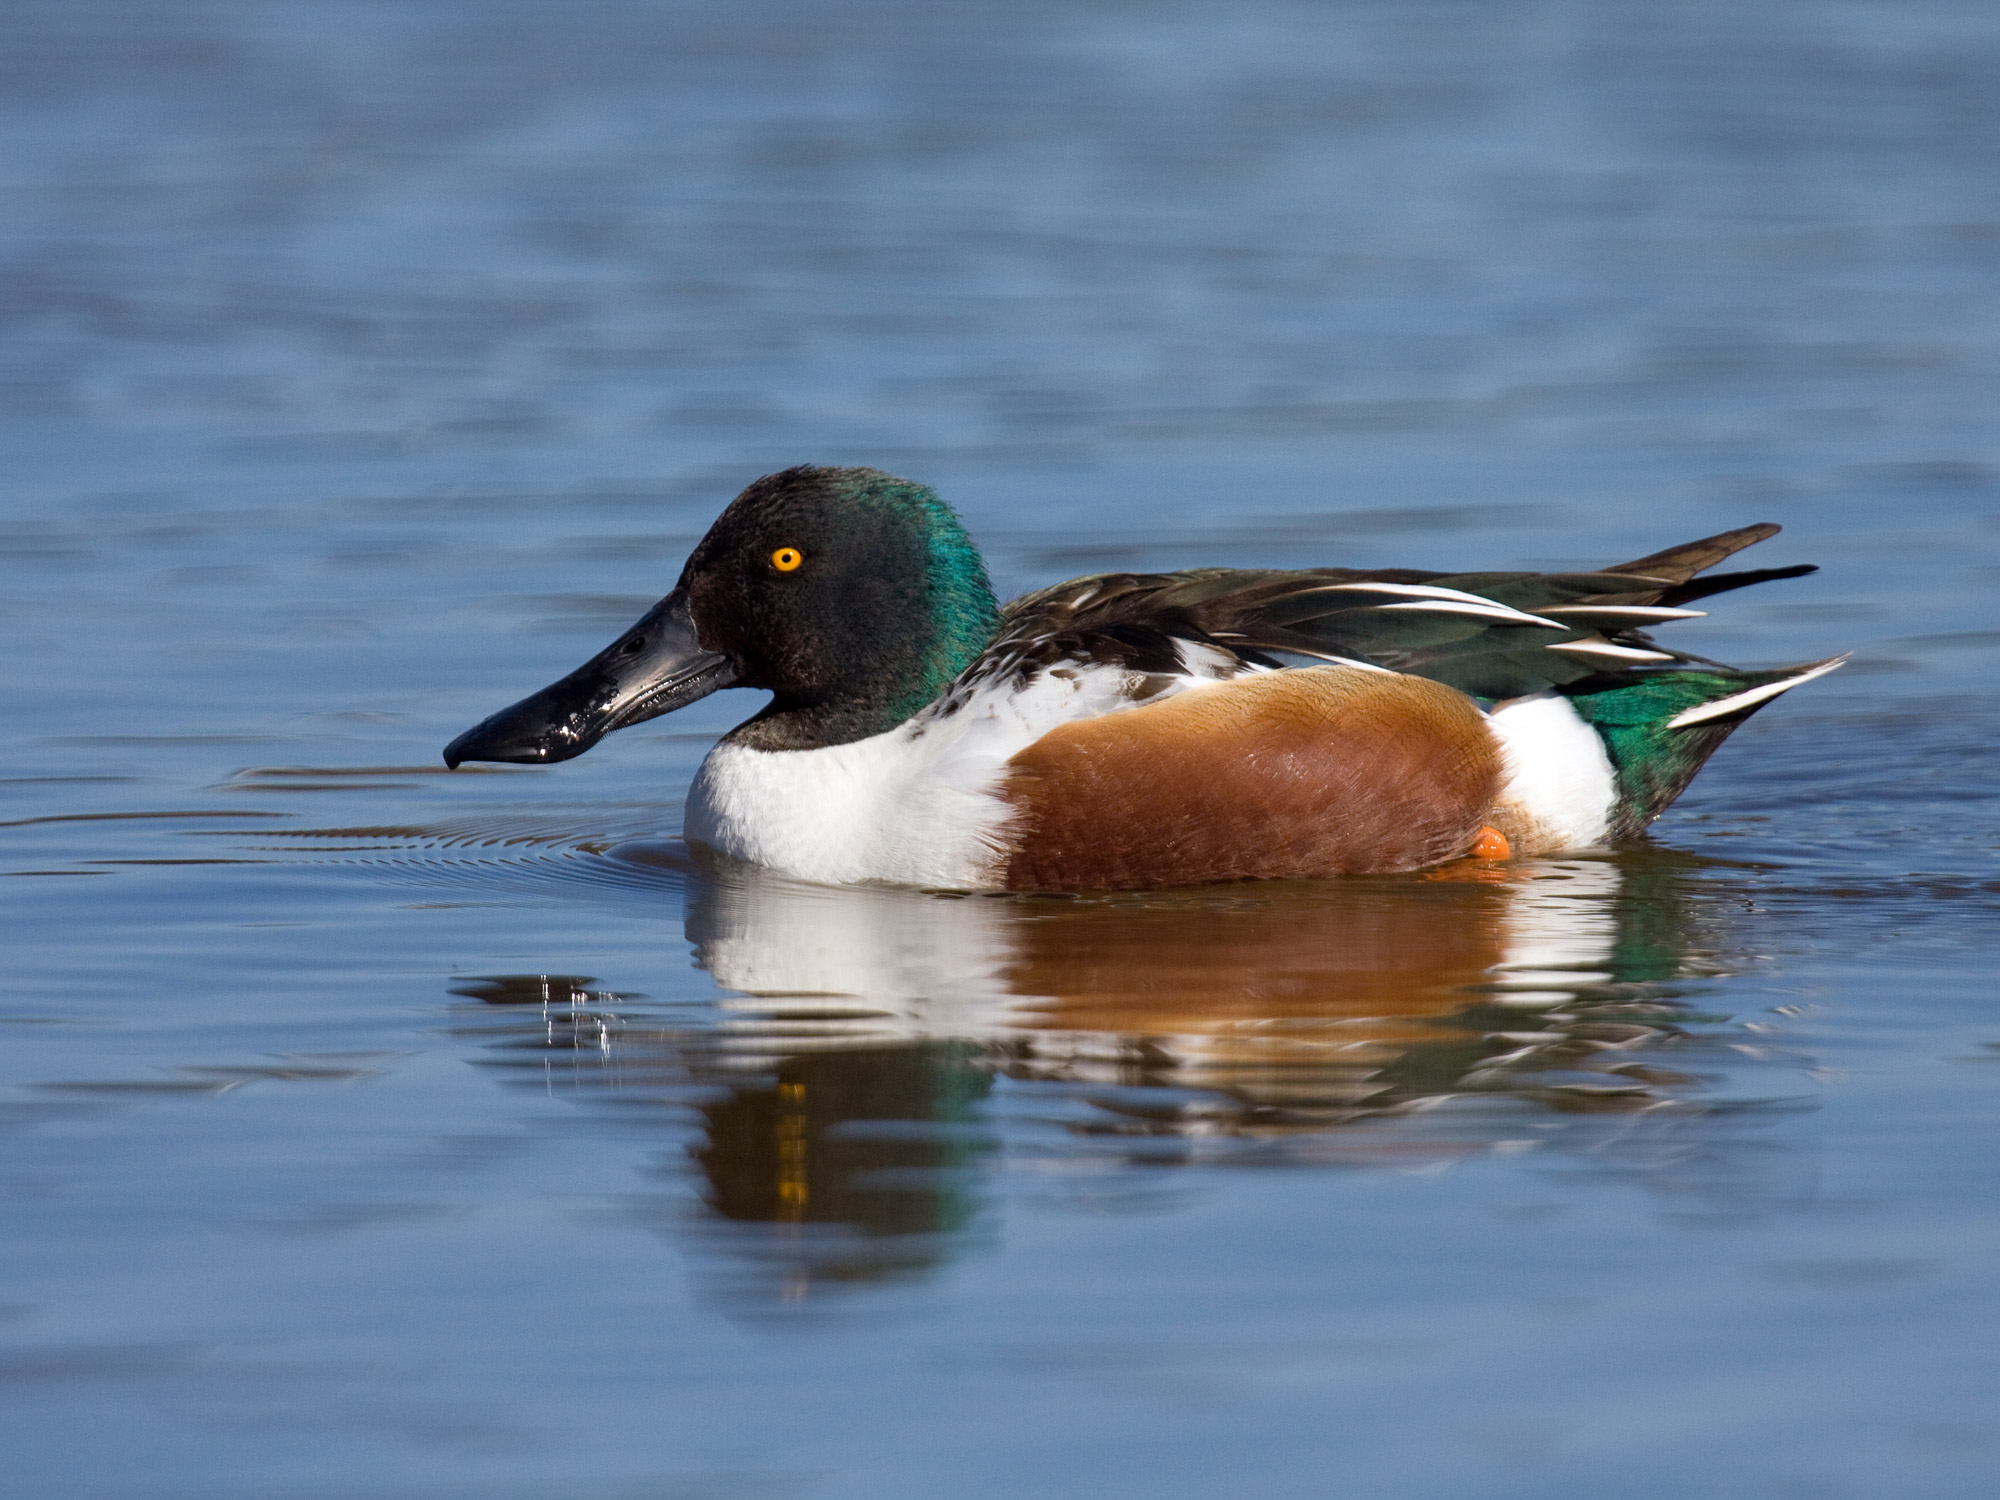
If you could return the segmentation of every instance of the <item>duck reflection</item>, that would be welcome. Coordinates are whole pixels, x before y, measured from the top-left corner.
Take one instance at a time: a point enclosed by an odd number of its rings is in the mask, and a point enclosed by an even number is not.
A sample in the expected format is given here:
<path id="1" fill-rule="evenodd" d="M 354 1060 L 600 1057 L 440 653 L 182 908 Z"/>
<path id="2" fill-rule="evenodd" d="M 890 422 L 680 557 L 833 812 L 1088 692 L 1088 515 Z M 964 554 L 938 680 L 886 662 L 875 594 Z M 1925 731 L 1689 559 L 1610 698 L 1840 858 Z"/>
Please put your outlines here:
<path id="1" fill-rule="evenodd" d="M 680 884 L 695 960 L 727 993 L 692 1026 L 663 1025 L 573 976 L 505 976 L 460 987 L 488 1003 L 540 1000 L 544 1033 L 512 1044 L 570 1056 L 573 1075 L 626 1091 L 659 1088 L 695 1107 L 710 1240 L 793 1300 L 818 1286 L 918 1272 L 955 1252 L 980 1221 L 981 1157 L 1004 1136 L 1010 1161 L 1054 1154 L 1118 1161 L 1207 1157 L 1325 1138 L 1347 1124 L 1469 1095 L 1493 1095 L 1565 1111 L 1644 1111 L 1685 1096 L 1694 1080 L 1656 1060 L 1682 1036 L 1675 981 L 1724 969 L 1714 887 L 1690 879 L 1690 860 L 1658 851 L 1370 880 L 1258 884 L 1098 898 L 969 897 L 804 885 L 754 868 L 701 862 L 678 845 L 625 845 L 612 857 Z M 1001 1077 L 1040 1085 L 1031 1129 L 990 1096 Z"/>
<path id="2" fill-rule="evenodd" d="M 970 1108 L 990 1087 L 990 1074 L 976 1064 L 969 1044 L 945 1042 L 826 1052 L 785 1059 L 768 1085 L 735 1086 L 727 1100 L 703 1107 L 707 1143 L 693 1152 L 708 1181 L 710 1206 L 730 1220 L 853 1224 L 877 1234 L 939 1233 L 961 1228 L 969 1216 L 969 1203 L 950 1174 L 967 1165 L 977 1133 Z"/>
<path id="3" fill-rule="evenodd" d="M 1625 1052 L 1668 1036 L 1674 1019 L 1647 986 L 1710 967 L 1683 861 L 1649 852 L 1636 856 L 1449 870 L 1422 877 L 1241 885 L 1101 898 L 957 898 L 807 886 L 748 867 L 711 868 L 690 885 L 686 927 L 700 965 L 741 998 L 726 1001 L 719 1045 L 754 1055 L 921 1036 L 973 1037 L 985 1043 L 993 1066 L 1013 1075 L 1200 1090 L 1234 1099 L 1242 1127 L 1318 1126 L 1460 1092 L 1501 1090 L 1565 1104 L 1649 1103 L 1644 1079 L 1621 1072 Z M 1201 1115 L 1213 1127 L 1215 1101 Z"/>

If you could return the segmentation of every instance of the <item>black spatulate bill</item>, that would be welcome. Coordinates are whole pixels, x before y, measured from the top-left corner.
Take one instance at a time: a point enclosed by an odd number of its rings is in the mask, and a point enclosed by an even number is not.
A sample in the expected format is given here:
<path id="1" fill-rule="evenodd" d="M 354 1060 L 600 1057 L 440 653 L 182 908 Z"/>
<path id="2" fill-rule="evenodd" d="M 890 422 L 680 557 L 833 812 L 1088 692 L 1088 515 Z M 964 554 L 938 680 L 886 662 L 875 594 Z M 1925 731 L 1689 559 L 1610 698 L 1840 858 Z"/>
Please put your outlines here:
<path id="1" fill-rule="evenodd" d="M 685 589 L 676 589 L 602 652 L 559 681 L 494 714 L 452 741 L 443 752 L 447 766 L 454 768 L 467 761 L 552 764 L 586 752 L 606 734 L 684 706 L 736 682 L 738 673 L 728 657 L 702 649 L 688 610 Z"/>

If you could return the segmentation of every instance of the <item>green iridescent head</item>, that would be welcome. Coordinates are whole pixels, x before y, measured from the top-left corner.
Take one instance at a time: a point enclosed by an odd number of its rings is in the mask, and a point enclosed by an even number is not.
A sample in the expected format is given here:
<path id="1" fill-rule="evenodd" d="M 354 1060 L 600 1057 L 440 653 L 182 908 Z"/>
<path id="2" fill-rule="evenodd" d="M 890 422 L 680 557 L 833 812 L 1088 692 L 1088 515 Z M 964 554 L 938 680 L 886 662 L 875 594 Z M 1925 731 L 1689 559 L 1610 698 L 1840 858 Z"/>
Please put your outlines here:
<path id="1" fill-rule="evenodd" d="M 680 583 L 702 647 L 729 659 L 739 684 L 772 691 L 771 706 L 737 734 L 763 748 L 803 748 L 851 741 L 891 729 L 935 699 L 994 636 L 999 615 L 982 559 L 955 513 L 929 487 L 873 469 L 797 467 L 755 481 L 728 506 L 690 557 Z"/>
<path id="2" fill-rule="evenodd" d="M 992 638 L 1000 618 L 981 558 L 955 514 L 929 488 L 873 469 L 798 467 L 758 479 L 728 506 L 690 556 L 677 587 L 601 653 L 558 682 L 491 716 L 446 746 L 447 765 L 471 760 L 546 763 L 581 755 L 609 732 L 672 711 L 726 686 L 749 686 L 772 691 L 774 701 L 730 737 L 759 749 L 796 750 L 843 744 L 891 730 L 938 697 Z"/>

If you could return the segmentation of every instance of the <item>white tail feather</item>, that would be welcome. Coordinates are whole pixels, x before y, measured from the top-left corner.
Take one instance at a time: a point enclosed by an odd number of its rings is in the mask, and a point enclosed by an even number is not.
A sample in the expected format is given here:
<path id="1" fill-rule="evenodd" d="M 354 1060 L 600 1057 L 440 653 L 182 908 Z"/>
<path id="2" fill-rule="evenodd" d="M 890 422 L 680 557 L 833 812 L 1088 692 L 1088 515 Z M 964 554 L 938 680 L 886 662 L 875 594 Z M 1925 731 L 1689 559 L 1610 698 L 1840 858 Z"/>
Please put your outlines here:
<path id="1" fill-rule="evenodd" d="M 1806 682 L 1827 674 L 1845 664 L 1850 657 L 1843 655 L 1817 665 L 1790 678 L 1758 686 L 1684 711 L 1668 721 L 1666 728 L 1687 727 L 1730 715 L 1760 704 Z"/>

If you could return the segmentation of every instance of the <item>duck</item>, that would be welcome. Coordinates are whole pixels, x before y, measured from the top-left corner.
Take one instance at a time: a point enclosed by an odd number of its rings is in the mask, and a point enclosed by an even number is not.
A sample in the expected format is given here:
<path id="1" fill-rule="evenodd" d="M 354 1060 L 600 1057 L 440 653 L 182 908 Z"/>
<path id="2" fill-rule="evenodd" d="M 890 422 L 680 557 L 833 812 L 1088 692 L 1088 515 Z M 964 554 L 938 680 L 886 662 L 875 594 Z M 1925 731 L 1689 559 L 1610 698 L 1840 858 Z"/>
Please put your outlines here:
<path id="1" fill-rule="evenodd" d="M 451 740 L 444 762 L 557 763 L 585 753 L 607 735 L 735 686 L 766 690 L 770 701 L 711 747 L 686 794 L 688 844 L 817 885 L 894 885 L 957 892 L 1076 892 L 1162 889 L 1215 882 L 1398 873 L 1605 848 L 1639 839 L 1737 726 L 1779 696 L 1840 666 L 1845 656 L 1764 670 L 1733 668 L 1657 644 L 1651 630 L 1705 613 L 1687 605 L 1740 587 L 1813 573 L 1812 564 L 1700 575 L 1780 527 L 1754 524 L 1592 572 L 1213 567 L 1079 577 L 998 604 L 982 556 L 956 513 L 931 487 L 874 468 L 798 466 L 758 478 L 730 502 L 691 553 L 673 590 L 589 662 Z"/>

